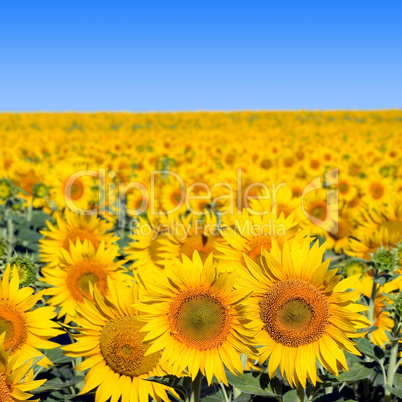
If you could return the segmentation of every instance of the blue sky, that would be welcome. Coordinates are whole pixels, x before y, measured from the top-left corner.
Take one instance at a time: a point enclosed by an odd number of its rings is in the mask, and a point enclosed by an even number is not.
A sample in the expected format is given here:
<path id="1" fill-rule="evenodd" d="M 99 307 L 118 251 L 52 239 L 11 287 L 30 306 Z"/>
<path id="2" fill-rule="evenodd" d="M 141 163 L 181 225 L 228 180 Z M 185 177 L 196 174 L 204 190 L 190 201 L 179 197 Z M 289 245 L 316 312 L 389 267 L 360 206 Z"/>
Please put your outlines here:
<path id="1" fill-rule="evenodd" d="M 31 1 L 8 0 L 0 3 L 0 111 L 79 111 L 118 110 L 137 111 L 223 110 L 368 109 L 402 108 L 402 1 L 322 0 L 318 1 L 254 0 L 240 1 L 201 0 L 171 1 L 109 1 L 73 0 Z"/>

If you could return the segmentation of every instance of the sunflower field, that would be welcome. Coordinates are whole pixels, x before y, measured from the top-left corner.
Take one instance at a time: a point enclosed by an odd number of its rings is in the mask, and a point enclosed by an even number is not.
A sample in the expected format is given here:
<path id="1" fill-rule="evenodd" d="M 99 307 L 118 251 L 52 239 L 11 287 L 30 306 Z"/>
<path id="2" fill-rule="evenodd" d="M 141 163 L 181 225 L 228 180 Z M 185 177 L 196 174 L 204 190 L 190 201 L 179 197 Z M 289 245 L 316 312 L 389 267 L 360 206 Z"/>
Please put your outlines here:
<path id="1" fill-rule="evenodd" d="M 113 402 L 184 401 L 190 402 L 237 401 L 393 401 L 402 400 L 402 275 L 402 111 L 340 112 L 138 113 L 0 113 L 0 402 L 43 401 Z"/>

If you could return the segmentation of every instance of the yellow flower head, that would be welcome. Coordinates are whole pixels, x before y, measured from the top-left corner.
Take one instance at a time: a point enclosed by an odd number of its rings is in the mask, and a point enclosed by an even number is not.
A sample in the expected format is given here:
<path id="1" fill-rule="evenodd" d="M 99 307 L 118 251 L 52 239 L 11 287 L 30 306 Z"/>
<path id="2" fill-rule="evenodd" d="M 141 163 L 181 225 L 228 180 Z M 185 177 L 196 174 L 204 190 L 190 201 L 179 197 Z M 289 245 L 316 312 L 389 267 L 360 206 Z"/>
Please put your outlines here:
<path id="1" fill-rule="evenodd" d="M 0 334 L 5 332 L 4 344 L 4 348 L 10 352 L 10 356 L 14 358 L 17 366 L 25 362 L 32 357 L 43 356 L 43 354 L 37 349 L 51 349 L 59 346 L 54 342 L 47 340 L 62 333 L 58 328 L 60 325 L 52 321 L 56 314 L 53 307 L 45 307 L 33 308 L 42 297 L 42 292 L 33 295 L 34 290 L 30 287 L 24 287 L 19 289 L 20 282 L 17 268 L 13 266 L 12 276 L 10 275 L 11 267 L 8 265 L 0 282 Z M 46 367 L 51 364 L 50 360 L 45 355 L 37 364 Z"/>
<path id="2" fill-rule="evenodd" d="M 16 363 L 16 358 L 9 359 L 9 353 L 5 351 L 4 343 L 6 334 L 4 331 L 0 336 L 0 400 L 3 402 L 20 402 L 28 399 L 32 402 L 38 402 L 39 400 L 31 400 L 32 395 L 27 392 L 36 389 L 45 383 L 47 379 L 33 381 L 32 359 L 19 366 Z"/>
<path id="3" fill-rule="evenodd" d="M 59 261 L 60 251 L 65 250 L 69 251 L 71 243 L 75 245 L 78 239 L 82 242 L 85 240 L 89 241 L 96 250 L 103 240 L 106 246 L 111 245 L 119 239 L 110 231 L 114 227 L 110 223 L 96 216 L 90 217 L 76 214 L 67 209 L 65 212 L 65 219 L 60 215 L 56 216 L 57 222 L 57 226 L 52 225 L 49 221 L 46 222 L 49 230 L 40 232 L 46 237 L 40 243 L 41 258 L 43 262 L 48 263 L 48 266 L 56 266 Z"/>
<path id="4" fill-rule="evenodd" d="M 305 387 L 307 378 L 315 385 L 318 378 L 316 371 L 316 358 L 329 371 L 338 376 L 338 369 L 348 370 L 343 350 L 360 355 L 354 344 L 349 338 L 361 336 L 357 329 L 370 326 L 370 322 L 358 313 L 368 308 L 353 303 L 360 298 L 360 293 L 356 291 L 346 292 L 357 277 L 348 278 L 342 281 L 336 270 L 328 270 L 329 260 L 322 262 L 325 246 L 318 247 L 318 242 L 310 249 L 310 237 L 301 244 L 284 242 L 283 251 L 275 240 L 270 252 L 263 250 L 262 264 L 258 265 L 246 255 L 244 256 L 247 266 L 244 270 L 240 284 L 243 288 L 253 290 L 250 300 L 251 308 L 249 318 L 258 325 L 257 344 L 264 345 L 261 349 L 260 364 L 269 358 L 268 373 L 272 378 L 278 366 L 282 377 L 286 377 L 290 385 L 298 387 Z"/>
<path id="5" fill-rule="evenodd" d="M 78 365 L 76 369 L 82 371 L 90 369 L 85 377 L 85 385 L 81 392 L 82 395 L 96 388 L 96 401 L 105 401 L 111 398 L 116 402 L 121 397 L 123 401 L 140 402 L 148 402 L 150 396 L 159 401 L 169 401 L 167 390 L 178 397 L 174 390 L 157 383 L 145 380 L 150 377 L 170 374 L 181 375 L 167 364 L 162 362 L 160 353 L 149 353 L 149 346 L 143 343 L 144 333 L 141 331 L 145 324 L 140 319 L 139 313 L 131 306 L 138 300 L 138 286 L 132 283 L 130 287 L 125 283 L 119 282 L 115 284 L 108 280 L 110 288 L 107 296 L 101 294 L 96 286 L 90 289 L 91 299 L 85 298 L 84 303 L 77 307 L 77 315 L 74 319 L 78 326 L 79 335 L 74 335 L 78 342 L 62 347 L 66 354 L 73 357 L 86 357 L 85 361 Z"/>
<path id="6" fill-rule="evenodd" d="M 150 278 L 143 278 L 148 290 L 141 298 L 141 302 L 137 304 L 137 308 L 144 313 L 143 320 L 147 323 L 142 330 L 147 332 L 144 341 L 151 344 L 147 353 L 162 352 L 162 360 L 170 362 L 175 370 L 180 371 L 187 369 L 193 380 L 200 371 L 207 379 L 210 384 L 213 376 L 227 384 L 224 366 L 235 374 L 244 372 L 240 359 L 240 353 L 255 355 L 256 351 L 253 347 L 253 323 L 248 319 L 247 306 L 244 301 L 251 291 L 237 290 L 233 288 L 237 273 L 219 272 L 214 265 L 211 254 L 203 265 L 198 253 L 194 252 L 193 261 L 183 256 L 183 262 L 176 260 L 166 266 L 165 270 L 155 282 Z"/>
<path id="7" fill-rule="evenodd" d="M 119 249 L 117 245 L 113 245 L 107 248 L 102 241 L 96 251 L 91 242 L 77 240 L 76 245 L 70 244 L 70 250 L 61 249 L 60 260 L 58 267 L 48 267 L 41 270 L 44 276 L 43 282 L 53 286 L 46 290 L 46 294 L 52 296 L 48 301 L 49 305 L 60 307 L 58 318 L 67 315 L 67 320 L 74 316 L 77 305 L 84 302 L 84 296 L 90 297 L 89 289 L 91 284 L 97 285 L 99 292 L 104 293 L 108 291 L 107 281 L 109 277 L 113 280 L 127 281 L 134 279 L 126 274 L 123 265 L 125 260 L 115 261 Z"/>

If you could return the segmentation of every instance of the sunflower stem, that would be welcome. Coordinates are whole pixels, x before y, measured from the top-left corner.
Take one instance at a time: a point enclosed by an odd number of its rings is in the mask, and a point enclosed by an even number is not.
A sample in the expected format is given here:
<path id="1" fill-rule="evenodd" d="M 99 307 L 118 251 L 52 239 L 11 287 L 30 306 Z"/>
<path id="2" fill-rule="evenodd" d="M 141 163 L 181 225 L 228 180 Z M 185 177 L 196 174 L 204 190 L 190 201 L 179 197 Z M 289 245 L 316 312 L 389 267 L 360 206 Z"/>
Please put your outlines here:
<path id="1" fill-rule="evenodd" d="M 388 371 L 387 380 L 386 384 L 392 388 L 393 386 L 396 369 L 395 370 L 397 360 L 399 341 L 400 334 L 401 328 L 401 323 L 397 322 L 394 330 L 393 337 L 391 344 L 391 351 L 390 355 Z M 385 402 L 390 402 L 392 399 L 392 394 L 387 388 L 385 391 Z"/>
<path id="2" fill-rule="evenodd" d="M 29 224 L 32 220 L 33 210 L 33 198 L 32 201 L 28 204 L 27 211 L 27 221 Z"/>
<path id="3" fill-rule="evenodd" d="M 378 288 L 377 285 L 376 280 L 377 274 L 377 270 L 375 270 L 373 277 L 373 282 L 371 294 L 370 301 L 369 305 L 368 318 L 372 325 L 374 325 L 374 314 L 375 300 L 377 293 Z M 371 340 L 372 333 L 370 332 L 367 337 Z"/>
<path id="4" fill-rule="evenodd" d="M 225 399 L 225 402 L 230 402 L 230 399 L 229 398 L 224 384 L 221 381 L 220 385 L 222 392 L 223 395 Z"/>
<path id="5" fill-rule="evenodd" d="M 14 228 L 13 221 L 11 217 L 8 217 L 7 222 L 8 241 L 8 256 L 7 254 L 8 259 L 12 257 L 14 238 Z"/>
<path id="6" fill-rule="evenodd" d="M 202 381 L 203 376 L 200 371 L 199 371 L 196 377 L 192 383 L 192 387 L 191 392 L 190 402 L 199 402 L 200 400 L 201 383 Z"/>
<path id="7" fill-rule="evenodd" d="M 305 402 L 305 389 L 301 387 L 302 388 L 297 388 L 297 396 L 296 401 L 299 402 Z"/>

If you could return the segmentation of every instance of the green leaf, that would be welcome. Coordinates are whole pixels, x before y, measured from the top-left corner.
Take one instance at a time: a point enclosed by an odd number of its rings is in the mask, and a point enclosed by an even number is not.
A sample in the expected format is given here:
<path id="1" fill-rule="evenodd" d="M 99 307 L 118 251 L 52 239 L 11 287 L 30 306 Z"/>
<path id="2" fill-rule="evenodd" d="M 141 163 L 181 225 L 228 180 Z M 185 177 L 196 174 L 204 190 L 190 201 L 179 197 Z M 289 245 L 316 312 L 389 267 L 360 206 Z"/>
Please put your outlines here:
<path id="1" fill-rule="evenodd" d="M 145 380 L 150 381 L 156 382 L 175 389 L 176 391 L 180 391 L 183 395 L 187 395 L 187 391 L 189 388 L 192 382 L 190 377 L 183 377 L 179 378 L 173 375 L 166 375 L 168 376 L 158 377 L 150 377 Z"/>
<path id="2" fill-rule="evenodd" d="M 391 386 L 387 384 L 383 387 L 388 391 L 395 396 L 402 399 L 402 387 L 391 387 Z"/>
<path id="3" fill-rule="evenodd" d="M 51 360 L 53 364 L 62 364 L 71 362 L 75 359 L 73 358 L 65 355 L 61 349 L 61 347 L 56 348 L 52 349 L 46 351 L 46 357 L 50 360 Z"/>
<path id="4" fill-rule="evenodd" d="M 283 395 L 282 400 L 284 402 L 295 402 L 296 400 L 297 395 L 297 391 L 295 390 L 290 390 Z"/>
<path id="5" fill-rule="evenodd" d="M 343 372 L 337 377 L 332 374 L 328 374 L 320 376 L 323 381 L 324 381 L 324 385 L 330 386 L 344 382 L 355 382 L 360 380 L 369 378 L 372 373 L 373 373 L 373 369 L 374 363 L 354 363 L 349 371 Z"/>
<path id="6" fill-rule="evenodd" d="M 51 221 L 52 220 L 51 216 L 46 213 L 42 211 L 34 211 L 32 218 L 30 222 L 31 225 L 36 228 L 45 228 L 46 226 L 46 221 L 49 220 Z"/>
<path id="7" fill-rule="evenodd" d="M 75 385 L 76 384 L 82 380 L 82 378 L 81 377 L 77 377 L 65 382 L 58 380 L 49 380 L 37 389 L 30 391 L 31 393 L 36 394 L 46 392 L 62 390 L 64 388 L 68 388 Z"/>
<path id="8" fill-rule="evenodd" d="M 381 348 L 374 344 L 372 342 L 365 338 L 361 338 L 356 342 L 358 350 L 363 354 L 368 356 L 379 363 L 383 360 L 385 356 L 384 352 Z"/>
<path id="9" fill-rule="evenodd" d="M 26 228 L 23 228 L 19 230 L 18 235 L 18 240 L 21 241 L 25 241 L 29 243 L 33 243 L 33 242 L 37 243 L 43 236 L 39 233 Z"/>
<path id="10" fill-rule="evenodd" d="M 227 371 L 226 373 L 228 381 L 232 386 L 247 394 L 252 394 L 262 396 L 268 396 L 275 397 L 281 394 L 281 385 L 280 381 L 276 378 L 270 379 L 267 373 L 255 372 L 244 372 L 242 376 L 238 377 L 231 373 L 232 372 Z"/>

